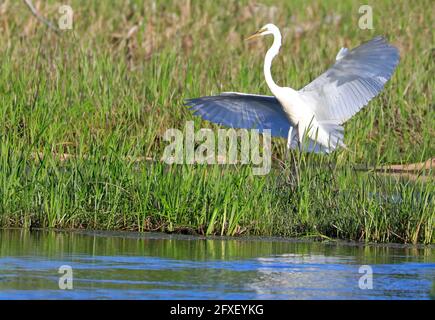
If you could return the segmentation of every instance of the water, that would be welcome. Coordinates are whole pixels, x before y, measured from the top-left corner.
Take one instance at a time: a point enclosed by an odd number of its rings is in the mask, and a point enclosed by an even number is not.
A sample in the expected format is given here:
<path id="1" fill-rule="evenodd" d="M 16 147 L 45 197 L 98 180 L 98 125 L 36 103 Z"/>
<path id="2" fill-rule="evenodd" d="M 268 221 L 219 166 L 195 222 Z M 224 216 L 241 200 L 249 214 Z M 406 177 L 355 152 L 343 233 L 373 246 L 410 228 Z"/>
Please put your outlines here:
<path id="1" fill-rule="evenodd" d="M 7 230 L 0 230 L 0 299 L 233 299 L 429 299 L 435 295 L 435 259 L 432 247 L 386 246 L 372 246 L 294 241 L 285 241 L 278 239 L 221 239 L 217 238 L 209 239 L 187 236 L 173 236 L 161 234 L 70 232 Z M 63 264 L 72 267 L 72 290 L 59 290 L 59 269 Z M 362 273 L 358 272 L 361 265 L 369 265 L 373 271 L 373 289 L 360 289 L 359 284 Z M 63 277 L 61 284 L 69 283 Z"/>

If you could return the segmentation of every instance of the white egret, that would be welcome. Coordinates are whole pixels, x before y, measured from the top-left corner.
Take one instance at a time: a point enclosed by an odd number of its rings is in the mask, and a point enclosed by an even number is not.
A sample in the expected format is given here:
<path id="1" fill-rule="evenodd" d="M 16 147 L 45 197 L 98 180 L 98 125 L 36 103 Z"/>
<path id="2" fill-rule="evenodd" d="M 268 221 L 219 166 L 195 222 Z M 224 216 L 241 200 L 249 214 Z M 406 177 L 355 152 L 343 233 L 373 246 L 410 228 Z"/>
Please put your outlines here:
<path id="1" fill-rule="evenodd" d="M 274 81 L 271 74 L 271 62 L 280 50 L 282 37 L 278 27 L 272 24 L 267 24 L 247 39 L 273 34 L 274 40 L 272 45 L 266 54 L 264 62 L 264 74 L 266 82 L 273 96 L 269 96 L 231 92 L 223 93 L 219 95 L 188 99 L 186 102 L 196 114 L 209 121 L 234 128 L 258 129 L 261 133 L 264 129 L 270 129 L 273 136 L 287 137 L 287 148 L 297 148 L 310 152 L 324 152 L 328 153 L 343 145 L 344 130 L 342 125 L 360 110 L 374 97 L 382 91 L 384 85 L 392 75 L 399 61 L 399 54 L 397 48 L 388 44 L 384 38 L 379 36 L 351 50 L 343 47 L 337 54 L 335 64 L 324 73 L 300 90 L 295 90 L 289 87 L 280 87 Z"/>

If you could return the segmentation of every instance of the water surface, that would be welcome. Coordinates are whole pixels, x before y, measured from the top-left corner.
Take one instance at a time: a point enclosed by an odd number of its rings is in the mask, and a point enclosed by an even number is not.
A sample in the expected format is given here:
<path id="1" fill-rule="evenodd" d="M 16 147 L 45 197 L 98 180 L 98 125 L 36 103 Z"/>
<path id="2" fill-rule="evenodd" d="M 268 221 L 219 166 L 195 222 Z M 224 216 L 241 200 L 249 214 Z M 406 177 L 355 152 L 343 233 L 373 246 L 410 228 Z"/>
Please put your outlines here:
<path id="1" fill-rule="evenodd" d="M 0 299 L 429 299 L 434 296 L 435 270 L 435 257 L 431 247 L 353 245 L 342 243 L 328 243 L 293 241 L 269 238 L 243 238 L 229 239 L 166 235 L 157 233 L 24 231 L 20 230 L 0 230 Z M 64 265 L 71 266 L 73 290 L 63 290 L 59 289 L 59 268 Z M 373 289 L 360 289 L 360 278 L 365 275 L 359 272 L 361 265 L 368 265 L 373 271 Z"/>

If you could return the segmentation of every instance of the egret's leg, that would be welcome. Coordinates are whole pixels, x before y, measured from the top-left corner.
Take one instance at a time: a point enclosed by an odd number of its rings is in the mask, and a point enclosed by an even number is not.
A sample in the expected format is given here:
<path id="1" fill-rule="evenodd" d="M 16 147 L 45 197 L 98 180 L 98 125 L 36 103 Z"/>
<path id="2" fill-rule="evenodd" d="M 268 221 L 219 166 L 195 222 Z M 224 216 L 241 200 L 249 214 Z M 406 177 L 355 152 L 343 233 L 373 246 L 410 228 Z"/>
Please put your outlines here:
<path id="1" fill-rule="evenodd" d="M 297 127 L 298 135 L 298 139 L 299 151 L 302 152 L 305 150 L 305 146 L 304 145 L 306 139 L 307 133 L 306 135 L 306 130 L 298 123 Z"/>
<path id="2" fill-rule="evenodd" d="M 295 138 L 298 139 L 297 134 L 298 136 L 297 126 L 296 128 L 290 127 L 288 134 L 287 145 L 286 155 L 286 159 L 288 159 L 289 163 L 289 167 L 291 174 L 294 178 L 298 176 L 298 171 L 295 156 L 295 154 L 290 152 L 293 141 Z"/>
<path id="3" fill-rule="evenodd" d="M 293 137 L 292 132 L 293 134 L 293 128 L 291 125 L 290 128 L 288 132 L 287 147 L 288 151 L 291 147 L 291 145 Z"/>
<path id="4" fill-rule="evenodd" d="M 293 171 L 293 176 L 295 180 L 295 181 L 298 185 L 300 183 L 299 172 L 299 162 L 303 148 L 303 131 L 301 135 L 301 127 L 300 123 L 298 123 L 295 128 L 295 138 L 297 139 L 297 143 L 299 148 L 299 153 L 297 154 L 298 158 L 298 161 L 294 156 Z"/>
<path id="5" fill-rule="evenodd" d="M 290 149 L 291 151 L 292 147 L 293 140 L 296 138 L 297 132 L 298 131 L 291 126 L 290 127 L 288 133 L 287 144 L 287 148 L 286 153 L 285 155 L 288 160 L 290 155 Z"/>
<path id="6" fill-rule="evenodd" d="M 293 128 L 291 125 L 288 132 L 286 148 L 285 152 L 285 156 L 283 160 L 285 165 L 285 167 L 283 168 L 287 169 L 288 167 L 288 163 L 292 162 L 291 161 L 291 154 L 290 152 L 293 133 Z"/>

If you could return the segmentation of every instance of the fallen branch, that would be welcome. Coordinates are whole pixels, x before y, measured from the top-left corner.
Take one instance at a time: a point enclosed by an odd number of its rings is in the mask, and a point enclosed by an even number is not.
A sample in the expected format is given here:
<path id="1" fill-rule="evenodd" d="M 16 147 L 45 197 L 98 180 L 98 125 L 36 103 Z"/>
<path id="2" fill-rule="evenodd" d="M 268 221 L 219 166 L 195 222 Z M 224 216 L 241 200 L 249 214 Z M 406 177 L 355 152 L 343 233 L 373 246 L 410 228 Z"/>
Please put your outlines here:
<path id="1" fill-rule="evenodd" d="M 421 175 L 424 171 L 428 171 L 435 168 L 435 157 L 424 162 L 400 165 L 390 165 L 378 167 L 367 167 L 359 166 L 355 169 L 358 171 L 371 171 L 385 175 L 397 177 L 405 177 L 411 180 L 421 180 L 426 181 L 431 177 Z M 79 156 L 74 154 L 52 152 L 50 156 L 62 162 L 73 159 L 79 158 Z M 159 160 L 149 157 L 137 157 L 133 158 L 128 155 L 125 160 L 137 163 L 144 162 L 158 162 Z M 31 153 L 31 158 L 37 160 L 44 160 L 45 154 L 41 152 L 37 152 L 35 153 Z M 276 158 L 272 158 L 276 161 L 282 164 L 282 160 Z M 83 155 L 84 160 L 89 156 Z M 219 160 L 224 161 L 224 158 Z"/>
<path id="2" fill-rule="evenodd" d="M 62 162 L 73 159 L 75 159 L 79 158 L 79 156 L 74 154 L 64 153 L 60 153 L 52 152 L 51 154 L 53 158 L 54 158 Z M 143 161 L 155 162 L 154 158 L 148 157 L 141 157 L 133 158 L 128 156 L 124 158 L 126 159 L 124 160 L 135 162 L 145 162 Z M 36 152 L 38 153 L 31 153 L 31 158 L 37 160 L 42 160 L 45 158 L 45 154 L 41 152 Z M 89 157 L 85 155 L 81 156 L 85 159 L 89 158 Z M 103 159 L 106 158 L 103 155 Z"/>
<path id="3" fill-rule="evenodd" d="M 46 26 L 57 34 L 61 33 L 60 32 L 60 30 L 51 22 L 47 19 L 42 16 L 36 9 L 32 3 L 31 0 L 23 0 L 23 1 L 27 6 L 30 10 L 33 15 L 41 22 L 46 25 Z"/>
<path id="4" fill-rule="evenodd" d="M 389 172 L 397 173 L 398 172 L 412 172 L 414 173 L 419 172 L 424 170 L 435 169 L 435 158 L 433 158 L 427 160 L 423 162 L 410 164 L 398 165 L 390 165 L 381 167 L 380 169 Z"/>

